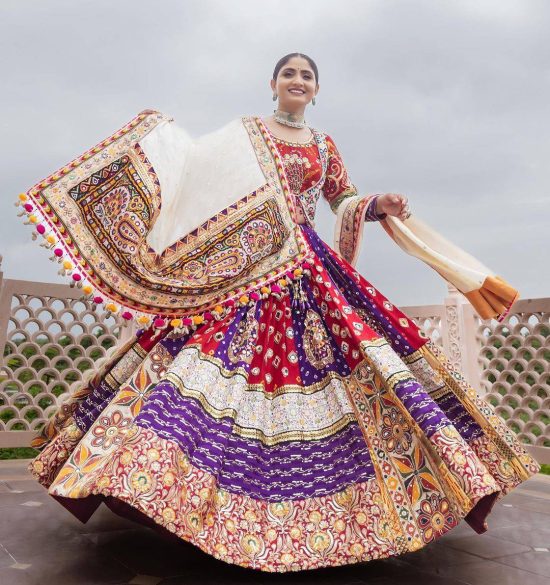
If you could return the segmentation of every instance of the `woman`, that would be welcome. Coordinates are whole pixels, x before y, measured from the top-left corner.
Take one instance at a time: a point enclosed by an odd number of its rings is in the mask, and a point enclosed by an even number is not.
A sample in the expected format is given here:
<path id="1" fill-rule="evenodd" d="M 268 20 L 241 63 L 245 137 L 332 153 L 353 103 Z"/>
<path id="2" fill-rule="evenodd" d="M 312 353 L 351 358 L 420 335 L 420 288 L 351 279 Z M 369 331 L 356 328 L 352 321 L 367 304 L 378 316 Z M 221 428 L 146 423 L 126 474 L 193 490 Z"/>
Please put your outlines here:
<path id="1" fill-rule="evenodd" d="M 388 232 L 402 247 L 429 262 L 447 280 L 461 284 L 482 273 L 479 286 L 463 291 L 485 316 L 503 316 L 516 297 L 514 290 L 466 255 L 411 218 L 406 196 L 395 194 L 361 197 L 351 182 L 332 138 L 305 125 L 304 113 L 319 91 L 319 73 L 311 58 L 294 52 L 278 61 L 270 84 L 278 107 L 274 115 L 263 119 L 246 116 L 195 142 L 159 112 L 144 111 L 128 125 L 20 197 L 30 222 L 72 279 L 94 302 L 124 319 L 135 319 L 144 327 L 60 408 L 33 443 L 42 450 L 30 466 L 35 477 L 66 507 L 85 523 L 102 501 L 114 511 L 176 536 L 227 562 L 268 571 L 290 571 L 366 561 L 421 549 L 465 519 L 478 534 L 488 529 L 485 520 L 495 501 L 540 469 L 511 432 L 415 324 L 351 267 L 357 253 L 363 221 L 383 221 Z M 337 215 L 336 253 L 319 239 L 313 228 L 316 202 L 323 195 Z M 462 264 L 444 257 L 444 250 L 455 252 Z"/>

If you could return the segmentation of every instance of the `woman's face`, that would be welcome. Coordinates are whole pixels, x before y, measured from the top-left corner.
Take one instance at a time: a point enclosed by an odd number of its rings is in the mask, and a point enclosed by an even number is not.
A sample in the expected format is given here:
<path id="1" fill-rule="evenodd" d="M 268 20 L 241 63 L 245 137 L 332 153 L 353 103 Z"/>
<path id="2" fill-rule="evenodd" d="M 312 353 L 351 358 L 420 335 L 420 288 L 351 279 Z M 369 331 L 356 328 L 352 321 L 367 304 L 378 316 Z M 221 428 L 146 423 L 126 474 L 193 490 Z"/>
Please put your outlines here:
<path id="1" fill-rule="evenodd" d="M 318 92 L 319 86 L 316 81 L 314 72 L 307 60 L 301 57 L 292 57 L 280 70 L 276 80 L 271 79 L 271 86 L 273 91 L 278 95 L 279 101 L 279 108 L 283 110 L 292 112 L 298 110 L 303 110 L 306 106 Z"/>

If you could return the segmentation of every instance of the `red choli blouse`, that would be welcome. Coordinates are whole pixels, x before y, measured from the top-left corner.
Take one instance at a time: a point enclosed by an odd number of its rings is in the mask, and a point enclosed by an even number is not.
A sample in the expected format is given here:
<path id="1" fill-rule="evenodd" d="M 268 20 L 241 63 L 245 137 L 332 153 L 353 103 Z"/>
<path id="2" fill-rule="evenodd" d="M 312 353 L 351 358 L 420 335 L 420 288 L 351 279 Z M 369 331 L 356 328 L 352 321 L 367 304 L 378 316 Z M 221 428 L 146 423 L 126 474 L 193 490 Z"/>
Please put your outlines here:
<path id="1" fill-rule="evenodd" d="M 314 186 L 322 179 L 322 166 L 316 141 L 313 136 L 307 143 L 290 142 L 276 137 L 268 130 L 279 151 L 292 193 L 300 194 Z M 327 146 L 327 166 L 325 179 L 321 189 L 321 193 L 331 206 L 332 211 L 336 213 L 339 204 L 346 198 L 358 194 L 356 188 L 351 181 L 338 150 L 333 140 L 329 135 L 325 134 L 325 138 Z M 384 218 L 385 214 L 376 214 L 376 203 L 378 196 L 374 195 L 370 199 L 366 210 L 365 221 L 376 221 Z M 307 213 L 303 212 L 306 218 Z"/>
<path id="2" fill-rule="evenodd" d="M 300 193 L 314 186 L 322 177 L 322 166 L 316 142 L 313 137 L 306 143 L 289 142 L 276 137 L 272 134 L 274 140 L 281 155 L 291 191 L 296 194 Z M 328 161 L 326 177 L 322 189 L 322 194 L 331 205 L 343 193 L 356 190 L 350 180 L 337 147 L 330 136 L 325 134 L 328 152 Z"/>

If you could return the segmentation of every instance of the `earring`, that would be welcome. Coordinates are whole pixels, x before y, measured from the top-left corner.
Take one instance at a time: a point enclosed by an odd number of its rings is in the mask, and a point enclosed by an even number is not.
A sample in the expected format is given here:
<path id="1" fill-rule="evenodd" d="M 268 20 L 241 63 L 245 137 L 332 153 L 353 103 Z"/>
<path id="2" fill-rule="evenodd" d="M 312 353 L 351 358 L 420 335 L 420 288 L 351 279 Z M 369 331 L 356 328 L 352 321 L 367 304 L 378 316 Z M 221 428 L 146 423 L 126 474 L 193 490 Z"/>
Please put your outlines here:
<path id="1" fill-rule="evenodd" d="M 313 97 L 312 100 L 312 105 L 314 106 L 316 103 L 315 97 Z"/>
<path id="2" fill-rule="evenodd" d="M 276 101 L 278 97 L 276 93 L 274 93 L 272 98 L 274 102 L 275 101 Z"/>

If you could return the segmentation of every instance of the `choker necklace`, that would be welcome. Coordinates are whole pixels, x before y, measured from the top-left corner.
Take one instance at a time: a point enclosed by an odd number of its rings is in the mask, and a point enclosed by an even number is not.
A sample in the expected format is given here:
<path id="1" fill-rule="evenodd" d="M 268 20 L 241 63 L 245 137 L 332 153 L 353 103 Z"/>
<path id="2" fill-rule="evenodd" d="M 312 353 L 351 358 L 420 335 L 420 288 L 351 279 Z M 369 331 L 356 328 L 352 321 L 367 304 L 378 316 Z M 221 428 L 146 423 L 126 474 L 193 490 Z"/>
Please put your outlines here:
<path id="1" fill-rule="evenodd" d="M 296 128 L 306 128 L 306 122 L 302 114 L 294 114 L 276 109 L 278 110 L 274 110 L 274 119 L 279 123 L 288 126 Z"/>

